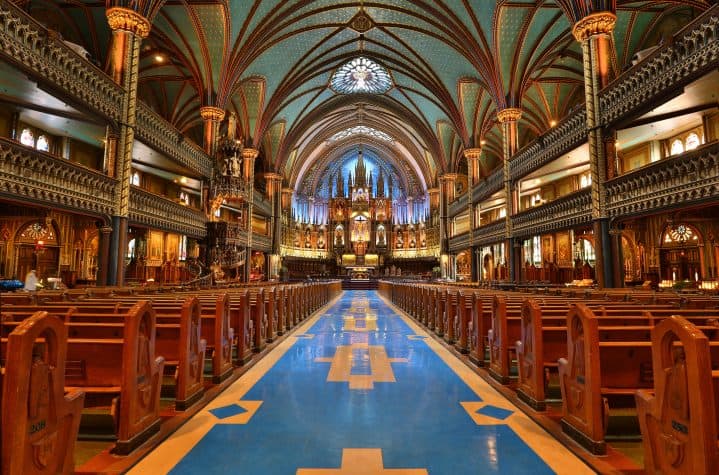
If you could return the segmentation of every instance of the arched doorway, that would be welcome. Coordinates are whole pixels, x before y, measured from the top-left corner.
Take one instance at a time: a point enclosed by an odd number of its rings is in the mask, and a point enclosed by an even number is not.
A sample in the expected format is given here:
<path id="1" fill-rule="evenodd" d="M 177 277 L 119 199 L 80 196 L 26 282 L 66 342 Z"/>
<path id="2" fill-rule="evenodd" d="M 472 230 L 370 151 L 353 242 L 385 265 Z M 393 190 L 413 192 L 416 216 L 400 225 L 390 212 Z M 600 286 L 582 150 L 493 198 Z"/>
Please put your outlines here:
<path id="1" fill-rule="evenodd" d="M 53 221 L 49 220 L 34 220 L 27 223 L 19 229 L 15 240 L 16 244 L 16 275 L 22 279 L 30 270 L 35 269 L 40 279 L 58 276 L 59 267 L 60 245 L 57 230 Z"/>
<path id="2" fill-rule="evenodd" d="M 665 228 L 661 241 L 660 254 L 660 270 L 663 280 L 680 281 L 698 281 L 702 279 L 701 250 L 703 239 L 702 235 L 695 227 L 685 223 L 670 225 Z"/>
<path id="3" fill-rule="evenodd" d="M 457 255 L 455 263 L 456 267 L 456 280 L 461 281 L 471 280 L 471 250 L 465 250 Z"/>
<path id="4" fill-rule="evenodd" d="M 494 273 L 494 259 L 492 253 L 486 253 L 483 258 L 482 271 L 482 280 L 491 280 L 495 278 Z"/>

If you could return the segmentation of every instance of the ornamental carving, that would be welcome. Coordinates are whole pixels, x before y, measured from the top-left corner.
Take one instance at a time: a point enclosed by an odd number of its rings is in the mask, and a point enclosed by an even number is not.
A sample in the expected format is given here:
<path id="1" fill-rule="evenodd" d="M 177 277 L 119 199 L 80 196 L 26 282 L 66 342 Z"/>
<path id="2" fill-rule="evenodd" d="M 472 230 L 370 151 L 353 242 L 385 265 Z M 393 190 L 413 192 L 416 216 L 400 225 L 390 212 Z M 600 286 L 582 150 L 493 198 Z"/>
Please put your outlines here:
<path id="1" fill-rule="evenodd" d="M 586 110 L 582 107 L 563 120 L 560 124 L 550 130 L 525 147 L 512 157 L 509 163 L 510 173 L 510 180 L 516 181 L 561 156 L 575 149 L 587 140 Z"/>
<path id="2" fill-rule="evenodd" d="M 591 223 L 591 193 L 589 189 L 584 189 L 538 207 L 517 214 L 512 217 L 514 237 L 525 237 L 553 231 L 560 229 L 569 228 Z"/>
<path id="3" fill-rule="evenodd" d="M 577 22 L 574 26 L 572 32 L 577 41 L 581 42 L 595 35 L 606 34 L 611 34 L 614 30 L 617 18 L 616 15 L 610 12 L 598 12 L 589 15 Z"/>
<path id="4" fill-rule="evenodd" d="M 481 246 L 493 244 L 506 240 L 506 218 L 502 218 L 486 225 L 481 226 L 476 230 L 474 231 L 473 240 L 474 244 Z"/>
<path id="5" fill-rule="evenodd" d="M 121 114 L 120 107 L 124 91 L 108 76 L 57 38 L 51 38 L 50 34 L 18 7 L 9 2 L 1 2 L 0 7 L 0 55 L 14 63 L 19 64 L 32 76 L 42 81 L 52 81 L 53 87 L 87 108 L 118 122 Z"/>
<path id="6" fill-rule="evenodd" d="M 25 200 L 42 205 L 83 211 L 95 215 L 112 215 L 114 211 L 113 193 L 117 182 L 103 174 L 65 160 L 41 153 L 0 137 L 0 194 L 13 199 L 21 197 Z"/>
<path id="7" fill-rule="evenodd" d="M 110 27 L 113 31 L 118 30 L 128 31 L 142 38 L 148 37 L 150 32 L 151 26 L 149 21 L 143 16 L 133 10 L 120 7 L 113 7 L 106 10 L 106 16 Z"/>
<path id="8" fill-rule="evenodd" d="M 647 59 L 607 86 L 599 95 L 602 127 L 607 127 L 622 120 L 626 117 L 655 107 L 656 97 L 672 97 L 673 92 L 682 90 L 682 88 L 711 70 L 715 70 L 719 57 L 719 18 L 716 8 L 711 8 L 691 25 L 683 30 Z"/>
<path id="9" fill-rule="evenodd" d="M 522 115 L 522 110 L 518 108 L 506 108 L 497 112 L 497 118 L 500 123 L 511 122 L 515 122 L 520 120 Z"/>
<path id="10" fill-rule="evenodd" d="M 719 195 L 719 143 L 715 143 L 703 148 L 674 157 L 658 161 L 653 164 L 617 178 L 606 184 L 609 218 L 659 211 L 677 206 L 688 206 L 710 200 L 716 200 Z"/>
<path id="11" fill-rule="evenodd" d="M 129 220 L 131 225 L 139 224 L 154 228 L 186 235 L 192 238 L 203 238 L 206 234 L 206 216 L 201 211 L 186 207 L 164 197 L 150 193 L 139 188 L 133 187 L 130 192 L 130 201 Z"/>
<path id="12" fill-rule="evenodd" d="M 136 115 L 136 137 L 143 142 L 166 155 L 171 159 L 205 177 L 212 177 L 212 160 L 201 147 L 185 138 L 175 127 L 143 103 L 138 101 Z"/>

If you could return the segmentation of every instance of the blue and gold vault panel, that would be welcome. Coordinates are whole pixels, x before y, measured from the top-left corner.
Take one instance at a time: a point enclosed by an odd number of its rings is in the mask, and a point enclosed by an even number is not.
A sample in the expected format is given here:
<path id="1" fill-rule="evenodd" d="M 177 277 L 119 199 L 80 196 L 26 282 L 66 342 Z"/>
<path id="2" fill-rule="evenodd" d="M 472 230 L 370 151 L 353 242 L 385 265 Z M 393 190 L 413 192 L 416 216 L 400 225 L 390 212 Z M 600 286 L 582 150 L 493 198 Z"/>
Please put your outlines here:
<path id="1" fill-rule="evenodd" d="M 307 322 L 209 405 L 143 461 L 131 473 L 215 474 L 302 475 L 324 474 L 471 475 L 490 473 L 522 474 L 567 473 L 593 473 L 559 443 L 543 431 L 407 318 L 396 313 L 374 292 L 347 292 L 325 313 Z"/>

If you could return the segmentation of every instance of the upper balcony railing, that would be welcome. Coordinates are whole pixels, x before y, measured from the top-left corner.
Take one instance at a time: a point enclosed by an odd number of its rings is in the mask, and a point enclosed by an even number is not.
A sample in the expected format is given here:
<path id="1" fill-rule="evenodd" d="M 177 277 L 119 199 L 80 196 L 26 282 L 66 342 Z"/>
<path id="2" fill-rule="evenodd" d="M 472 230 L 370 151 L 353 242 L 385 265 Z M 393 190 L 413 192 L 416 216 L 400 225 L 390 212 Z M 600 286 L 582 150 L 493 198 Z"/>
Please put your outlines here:
<path id="1" fill-rule="evenodd" d="M 186 138 L 171 124 L 143 103 L 138 102 L 137 113 L 137 138 L 143 142 L 204 177 L 212 177 L 212 160 L 201 147 Z"/>
<path id="2" fill-rule="evenodd" d="M 587 139 L 586 112 L 582 104 L 580 108 L 574 111 L 557 125 L 525 147 L 512 157 L 509 164 L 511 181 L 515 181 L 540 168 L 548 163 L 582 145 Z"/>
<path id="3" fill-rule="evenodd" d="M 482 225 L 474 231 L 474 241 L 475 245 L 485 245 L 492 244 L 503 241 L 506 237 L 506 218 L 502 218 L 485 225 Z"/>
<path id="4" fill-rule="evenodd" d="M 708 72 L 715 70 L 719 56 L 719 5 L 714 5 L 700 16 L 672 37 L 672 39 L 635 66 L 622 74 L 599 93 L 602 126 L 607 127 L 628 117 L 649 111 L 657 106 L 656 97 L 668 97 Z"/>
<path id="5" fill-rule="evenodd" d="M 113 194 L 117 181 L 97 171 L 55 156 L 27 147 L 8 139 L 0 138 L 0 194 L 11 199 L 18 199 L 56 208 L 63 208 L 104 217 L 112 215 L 114 211 Z"/>
<path id="6" fill-rule="evenodd" d="M 51 32 L 21 9 L 6 0 L 0 0 L 0 57 L 16 65 L 38 82 L 43 83 L 63 100 L 117 123 L 121 122 L 121 107 L 124 89 L 117 84 L 102 70 L 80 55 L 61 40 L 56 33 Z M 138 139 L 156 149 L 178 163 L 205 177 L 211 177 L 212 161 L 202 148 L 186 138 L 171 124 L 150 109 L 146 104 L 138 102 L 136 133 Z"/>
<path id="7" fill-rule="evenodd" d="M 517 214 L 512 217 L 514 237 L 524 237 L 585 224 L 591 222 L 591 192 L 589 188 L 585 188 L 545 204 Z"/>
<path id="8" fill-rule="evenodd" d="M 206 217 L 203 212 L 177 203 L 165 197 L 151 193 L 133 186 L 130 193 L 130 214 L 129 219 L 131 224 L 141 224 L 154 228 L 186 235 L 193 238 L 203 238 L 206 234 Z"/>
<path id="9" fill-rule="evenodd" d="M 80 103 L 83 107 L 117 122 L 120 117 L 120 108 L 124 90 L 102 71 L 77 53 L 56 36 L 18 7 L 6 0 L 0 0 L 0 55 L 7 61 L 17 65 L 36 80 L 43 81 L 70 103 Z"/>
<path id="10" fill-rule="evenodd" d="M 697 205 L 710 200 L 715 202 L 719 196 L 719 142 L 714 142 L 693 151 L 661 160 L 609 181 L 606 188 L 608 213 L 610 217 L 620 217 L 658 211 L 678 206 L 686 206 Z"/>

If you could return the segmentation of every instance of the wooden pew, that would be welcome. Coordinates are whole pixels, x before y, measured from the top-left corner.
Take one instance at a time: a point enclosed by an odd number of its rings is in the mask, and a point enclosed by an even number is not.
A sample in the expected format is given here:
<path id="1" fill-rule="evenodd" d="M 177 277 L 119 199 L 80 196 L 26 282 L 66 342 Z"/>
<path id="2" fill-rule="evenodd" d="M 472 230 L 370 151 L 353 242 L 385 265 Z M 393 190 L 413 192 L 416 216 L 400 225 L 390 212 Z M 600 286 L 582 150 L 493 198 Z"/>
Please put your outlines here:
<path id="1" fill-rule="evenodd" d="M 201 398 L 204 393 L 204 379 L 203 375 L 206 346 L 206 340 L 201 338 L 201 307 L 197 297 L 189 297 L 183 303 L 180 312 L 179 325 L 161 324 L 156 325 L 156 351 L 166 359 L 166 365 L 173 364 L 176 368 L 174 377 L 175 385 L 175 410 L 183 411 L 190 407 Z"/>
<path id="2" fill-rule="evenodd" d="M 719 454 L 717 439 L 719 408 L 719 371 L 712 370 L 719 354 L 719 343 L 710 341 L 698 328 L 682 317 L 674 316 L 661 321 L 652 332 L 652 360 L 654 376 L 654 392 L 639 390 L 636 395 L 637 410 L 644 443 L 644 466 L 647 473 L 719 473 Z"/>
<path id="3" fill-rule="evenodd" d="M 86 392 L 84 417 L 87 411 L 95 412 L 99 409 L 108 413 L 114 422 L 116 441 L 114 452 L 125 456 L 158 431 L 160 426 L 159 407 L 161 384 L 164 362 L 163 357 L 155 357 L 155 314 L 149 302 L 142 301 L 135 304 L 126 315 L 124 337 L 120 339 L 68 339 L 67 361 L 74 364 L 66 369 L 66 390 L 82 389 Z"/>
<path id="4" fill-rule="evenodd" d="M 682 317 L 674 316 L 663 320 L 652 330 L 652 352 L 654 383 L 654 392 L 639 390 L 636 395 L 636 403 L 643 439 L 645 472 L 652 474 L 709 474 L 719 473 L 719 457 L 717 436 L 719 399 L 719 371 L 712 370 L 719 350 L 716 342 L 711 342 L 698 328 Z"/>
<path id="5" fill-rule="evenodd" d="M 54 473 L 71 474 L 74 470 L 74 447 L 77 436 L 85 393 L 76 389 L 66 395 L 63 387 L 64 381 L 67 344 L 67 330 L 61 320 L 44 312 L 37 312 L 26 320 L 9 335 L 6 344 L 6 364 L 0 387 L 2 395 L 1 411 L 2 433 L 0 437 L 2 474 L 11 475 Z"/>

